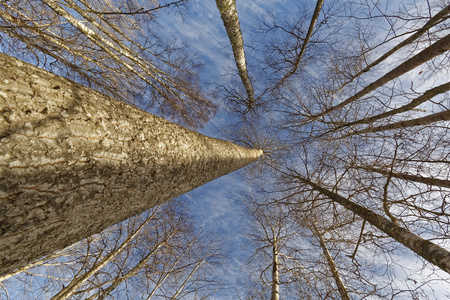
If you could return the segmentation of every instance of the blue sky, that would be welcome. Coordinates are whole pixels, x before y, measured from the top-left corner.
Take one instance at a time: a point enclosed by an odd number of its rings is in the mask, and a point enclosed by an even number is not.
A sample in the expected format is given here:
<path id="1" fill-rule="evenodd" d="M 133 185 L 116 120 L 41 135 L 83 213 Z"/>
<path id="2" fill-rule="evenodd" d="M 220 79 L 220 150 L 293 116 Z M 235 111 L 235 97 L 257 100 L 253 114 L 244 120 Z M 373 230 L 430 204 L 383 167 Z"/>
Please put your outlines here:
<path id="1" fill-rule="evenodd" d="M 240 193 L 249 189 L 248 185 L 243 181 L 239 171 L 218 179 L 183 196 L 191 200 L 194 215 L 204 226 L 214 228 L 224 235 L 230 248 L 232 256 L 244 258 L 252 254 L 250 249 L 241 248 L 245 241 L 243 237 L 235 234 L 247 221 L 240 215 L 244 208 L 238 199 L 242 197 Z M 202 59 L 205 64 L 205 68 L 203 78 L 213 81 L 236 70 L 228 40 L 217 10 L 213 1 L 192 1 L 188 14 L 182 23 L 174 23 L 170 20 L 170 27 L 187 43 L 193 48 Z M 256 19 L 266 18 L 267 12 L 286 13 L 293 7 L 293 2 L 283 1 L 236 1 L 245 43 L 256 37 L 248 36 L 253 23 Z M 400 266 L 421 265 L 420 261 L 409 254 L 407 248 L 394 256 L 397 264 L 391 266 L 398 281 L 392 283 L 400 288 L 414 288 L 412 276 L 403 272 Z M 231 120 L 225 111 L 219 111 L 218 115 L 199 131 L 212 137 L 227 138 L 221 131 Z M 425 289 L 429 296 L 445 299 L 449 291 L 445 283 L 437 281 L 431 285 L 434 290 Z M 420 90 L 425 90 L 430 84 L 423 84 L 417 69 L 402 77 L 405 87 L 413 81 Z M 434 270 L 425 270 L 424 273 L 436 273 L 445 278 L 445 273 Z M 392 58 L 391 63 L 395 63 L 397 59 L 403 59 L 404 55 L 400 53 Z M 239 268 L 235 265 L 229 274 L 239 272 Z M 217 299 L 229 299 L 229 293 L 222 297 L 217 295 Z M 435 79 L 433 83 L 445 81 L 443 77 Z M 379 69 L 378 74 L 389 68 L 389 62 L 384 69 Z M 409 299 L 409 296 L 399 296 L 395 299 Z M 425 65 L 420 69 L 425 71 L 430 67 Z M 247 50 L 247 60 L 252 52 Z M 246 262 L 238 259 L 238 265 Z M 372 256 L 373 253 L 368 252 L 366 256 Z M 249 69 L 250 77 L 253 71 Z M 377 77 L 376 73 L 370 76 Z M 316 4 L 312 0 L 311 5 Z"/>
<path id="2" fill-rule="evenodd" d="M 245 208 L 241 202 L 243 193 L 247 192 L 251 187 L 243 178 L 241 170 L 219 178 L 182 196 L 189 205 L 191 213 L 197 222 L 197 226 L 207 231 L 217 232 L 222 238 L 223 242 L 233 264 L 225 265 L 223 270 L 218 270 L 224 281 L 234 284 L 234 280 L 242 273 L 241 266 L 245 265 L 247 259 L 252 253 L 252 249 L 243 247 L 246 241 L 241 232 L 247 221 L 244 214 Z M 195 52 L 204 64 L 204 68 L 201 74 L 201 78 L 204 83 L 220 82 L 225 77 L 236 72 L 231 50 L 227 36 L 214 1 L 191 0 L 183 18 L 178 16 L 171 15 L 160 19 L 161 26 L 171 32 L 188 45 L 191 50 Z M 281 15 L 290 13 L 295 3 L 291 1 L 238 1 L 237 5 L 244 37 L 244 44 L 258 37 L 250 35 L 251 29 L 255 21 L 267 18 L 267 12 L 274 12 Z M 236 118 L 230 115 L 225 104 L 221 103 L 217 115 L 198 131 L 209 136 L 228 140 L 228 134 L 224 129 L 230 124 L 236 122 Z M 407 254 L 409 250 L 404 249 L 406 253 L 404 257 L 398 252 L 395 257 L 399 264 L 417 264 L 417 259 Z M 408 279 L 399 268 L 395 267 L 394 272 L 402 279 L 394 283 L 400 286 L 409 284 Z M 434 287 L 436 294 L 442 297 L 450 290 L 438 281 Z M 231 299 L 234 292 L 232 288 L 215 295 L 214 299 Z M 407 86 L 410 81 L 416 82 L 420 79 L 417 72 L 413 72 L 404 79 Z M 247 49 L 248 59 L 253 63 L 251 57 L 252 51 Z M 312 7 L 316 2 L 310 1 Z M 367 256 L 373 255 L 368 251 Z M 252 77 L 251 68 L 249 72 Z M 400 297 L 397 299 L 408 299 Z"/>

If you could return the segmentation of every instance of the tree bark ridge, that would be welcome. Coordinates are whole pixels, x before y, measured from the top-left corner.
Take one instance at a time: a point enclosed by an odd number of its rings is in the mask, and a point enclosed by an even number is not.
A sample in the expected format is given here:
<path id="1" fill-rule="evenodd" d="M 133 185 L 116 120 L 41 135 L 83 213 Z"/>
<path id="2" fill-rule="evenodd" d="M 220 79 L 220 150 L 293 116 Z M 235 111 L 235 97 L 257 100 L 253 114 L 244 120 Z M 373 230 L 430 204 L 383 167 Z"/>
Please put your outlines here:
<path id="1" fill-rule="evenodd" d="M 248 149 L 229 142 L 207 137 L 136 108 L 4 54 L 0 54 L 0 73 L 3 77 L 0 83 L 0 179 L 0 275 L 6 274 L 31 262 L 159 204 L 182 194 L 216 178 L 238 169 L 255 160 L 263 153 L 259 150 Z"/>

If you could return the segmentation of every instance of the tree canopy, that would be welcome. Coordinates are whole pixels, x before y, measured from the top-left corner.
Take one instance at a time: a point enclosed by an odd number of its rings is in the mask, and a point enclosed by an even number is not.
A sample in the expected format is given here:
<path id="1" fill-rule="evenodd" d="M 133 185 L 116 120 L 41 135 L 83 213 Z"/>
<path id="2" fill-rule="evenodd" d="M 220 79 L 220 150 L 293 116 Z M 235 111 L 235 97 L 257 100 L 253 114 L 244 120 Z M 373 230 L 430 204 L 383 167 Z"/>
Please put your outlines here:
<path id="1" fill-rule="evenodd" d="M 264 154 L 242 172 L 220 180 L 224 188 L 213 192 L 207 186 L 158 209 L 157 215 L 167 219 L 167 229 L 149 212 L 138 219 L 132 219 L 11 274 L 1 282 L 4 295 L 19 298 L 29 292 L 36 298 L 71 293 L 73 299 L 92 297 L 181 298 L 191 295 L 215 299 L 231 297 L 242 299 L 438 299 L 450 296 L 450 96 L 450 3 L 442 0 L 384 1 L 264 1 L 254 2 L 219 0 L 214 3 L 187 1 L 44 0 L 40 1 L 7 0 L 0 3 L 0 50 L 112 97 L 187 126 L 198 128 L 209 134 L 218 134 L 248 148 L 262 149 Z M 186 227 L 177 222 L 177 218 L 186 218 Z M 208 213 L 199 214 L 211 203 Z"/>

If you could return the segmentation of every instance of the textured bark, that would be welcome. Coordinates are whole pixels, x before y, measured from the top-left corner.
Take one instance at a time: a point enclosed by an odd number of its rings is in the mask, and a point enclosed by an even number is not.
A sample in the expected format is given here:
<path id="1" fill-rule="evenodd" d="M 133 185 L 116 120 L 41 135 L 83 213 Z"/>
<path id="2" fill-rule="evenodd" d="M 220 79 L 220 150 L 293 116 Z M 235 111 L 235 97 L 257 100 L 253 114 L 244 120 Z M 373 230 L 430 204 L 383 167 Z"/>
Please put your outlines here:
<path id="1" fill-rule="evenodd" d="M 446 110 L 448 111 L 444 111 L 419 118 L 409 120 L 401 121 L 393 123 L 375 127 L 371 127 L 361 130 L 353 132 L 345 137 L 363 134 L 368 133 L 372 133 L 391 130 L 412 127 L 417 126 L 421 126 L 441 121 L 450 121 L 450 110 Z"/>
<path id="2" fill-rule="evenodd" d="M 140 102 L 147 102 L 165 116 L 169 116 L 191 126 L 199 126 L 205 123 L 216 110 L 216 106 L 204 97 L 198 84 L 195 65 L 180 56 L 172 61 L 165 51 L 155 51 L 171 47 L 163 42 L 154 47 L 142 40 L 140 44 L 137 38 L 142 31 L 141 25 L 123 28 L 117 23 L 117 18 L 105 12 L 92 13 L 92 9 L 96 1 L 57 1 L 53 0 L 31 1 L 12 0 L 8 1 L 0 1 L 0 21 L 2 25 L 2 30 L 13 38 L 5 43 L 12 47 L 14 40 L 22 41 L 29 51 L 37 50 L 49 57 L 56 59 L 51 65 L 64 70 L 70 70 L 70 76 L 81 76 L 82 80 L 113 97 L 131 103 L 136 103 L 135 95 L 145 93 L 145 90 L 152 89 Z M 144 14 L 145 3 L 143 8 L 134 15 L 129 12 L 129 22 L 143 20 L 137 15 Z M 161 8 L 179 4 L 179 1 L 152 8 Z M 118 6 L 115 14 L 122 14 Z M 64 38 L 59 37 L 60 33 L 64 31 Z M 182 57 L 185 51 L 181 50 Z"/>
<path id="3" fill-rule="evenodd" d="M 272 285 L 271 300 L 279 300 L 279 284 L 280 286 L 279 277 L 279 273 L 278 252 L 278 243 L 275 239 L 275 234 L 274 236 L 274 240 L 272 244 Z"/>
<path id="4" fill-rule="evenodd" d="M 216 4 L 219 10 L 232 47 L 234 58 L 238 69 L 239 75 L 247 93 L 248 101 L 247 105 L 249 109 L 252 108 L 254 101 L 254 92 L 252 84 L 248 74 L 245 54 L 244 49 L 243 37 L 241 32 L 237 10 L 236 9 L 235 0 L 216 0 Z"/>
<path id="5" fill-rule="evenodd" d="M 375 213 L 368 209 L 318 185 L 306 178 L 301 176 L 295 176 L 301 181 L 307 184 L 317 191 L 326 196 L 333 201 L 343 206 L 356 214 L 395 240 L 407 247 L 426 260 L 450 274 L 450 252 L 447 250 L 431 242 L 420 237 L 406 229 Z"/>
<path id="6" fill-rule="evenodd" d="M 450 180 L 446 180 L 434 178 L 420 176 L 401 173 L 396 173 L 381 169 L 377 168 L 369 167 L 360 167 L 363 169 L 372 172 L 376 172 L 384 175 L 389 176 L 400 179 L 417 182 L 427 184 L 433 186 L 437 186 L 441 187 L 450 188 Z"/>
<path id="7" fill-rule="evenodd" d="M 311 116 L 310 118 L 318 118 L 352 103 L 392 80 L 404 74 L 420 65 L 429 60 L 445 52 L 450 49 L 450 35 L 448 35 L 419 53 L 384 75 L 355 94 L 342 102 L 332 107 L 327 109 L 321 113 L 316 115 Z"/>
<path id="8" fill-rule="evenodd" d="M 314 227 L 312 227 L 313 234 L 318 238 L 321 247 L 329 268 L 331 272 L 337 286 L 341 299 L 347 300 L 351 300 L 348 294 L 348 292 L 342 280 L 340 275 L 333 258 L 332 257 L 324 241 L 322 236 L 318 230 Z"/>
<path id="9" fill-rule="evenodd" d="M 163 202 L 180 195 L 205 183 L 242 167 L 259 157 L 263 151 L 249 149 L 224 141 L 207 137 L 65 79 L 3 54 L 0 54 L 0 161 L 0 274 L 6 274 L 56 250 L 60 249 Z"/>

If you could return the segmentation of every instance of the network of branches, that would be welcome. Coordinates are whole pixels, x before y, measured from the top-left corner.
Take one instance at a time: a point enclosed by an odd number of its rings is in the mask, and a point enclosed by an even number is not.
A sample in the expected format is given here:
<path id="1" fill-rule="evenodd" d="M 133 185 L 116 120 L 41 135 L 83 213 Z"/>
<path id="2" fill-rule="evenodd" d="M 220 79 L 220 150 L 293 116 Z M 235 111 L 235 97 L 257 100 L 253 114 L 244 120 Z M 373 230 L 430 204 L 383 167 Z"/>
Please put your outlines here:
<path id="1" fill-rule="evenodd" d="M 450 260 L 450 81 L 449 1 L 303 1 L 268 11 L 262 3 L 258 14 L 244 19 L 235 1 L 216 0 L 217 4 L 236 68 L 233 74 L 221 77 L 215 94 L 237 122 L 224 129 L 238 143 L 265 151 L 263 157 L 246 172 L 250 190 L 241 199 L 246 208 L 246 250 L 249 254 L 235 292 L 240 299 L 436 299 L 436 294 L 450 296 L 450 289 L 435 290 L 441 284 L 449 286 Z M 2 50 L 120 99 L 191 126 L 203 125 L 214 114 L 216 102 L 206 99 L 201 90 L 199 59 L 176 39 L 168 41 L 157 21 L 158 12 L 179 13 L 186 1 L 165 2 L 81 0 L 8 0 L 0 3 L 0 34 Z M 22 296 L 30 291 L 39 297 L 69 298 L 138 297 L 182 298 L 192 294 L 207 298 L 222 287 L 214 279 L 212 265 L 221 260 L 212 244 L 199 235 L 175 208 L 169 205 L 132 220 L 7 276 L 24 282 Z"/>

